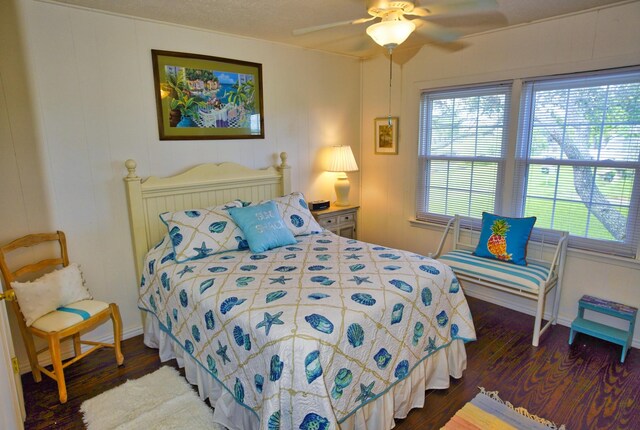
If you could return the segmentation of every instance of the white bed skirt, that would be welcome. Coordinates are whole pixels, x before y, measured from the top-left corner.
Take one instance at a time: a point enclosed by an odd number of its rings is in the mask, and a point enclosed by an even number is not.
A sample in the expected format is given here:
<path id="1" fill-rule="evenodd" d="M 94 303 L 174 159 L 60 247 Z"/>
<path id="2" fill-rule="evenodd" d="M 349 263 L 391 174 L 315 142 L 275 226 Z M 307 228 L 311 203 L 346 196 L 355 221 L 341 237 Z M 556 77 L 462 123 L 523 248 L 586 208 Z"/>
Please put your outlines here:
<path id="1" fill-rule="evenodd" d="M 440 349 L 426 359 L 405 378 L 382 396 L 362 407 L 340 424 L 341 430 L 388 430 L 395 426 L 394 418 L 405 418 L 412 408 L 423 408 L 425 400 L 425 391 L 429 389 L 447 389 L 450 384 L 450 377 L 461 378 L 467 363 L 465 346 L 462 340 L 455 340 L 446 348 Z M 188 355 L 174 339 L 159 329 L 158 319 L 148 314 L 145 319 L 144 340 L 145 345 L 159 350 L 160 361 L 164 362 L 175 358 L 180 367 L 184 367 L 187 380 L 193 385 L 197 385 L 200 397 L 204 400 L 208 398 L 214 409 L 214 421 L 232 430 L 256 430 L 260 428 L 257 416 L 236 402 L 231 394 L 227 391 L 192 357 Z"/>

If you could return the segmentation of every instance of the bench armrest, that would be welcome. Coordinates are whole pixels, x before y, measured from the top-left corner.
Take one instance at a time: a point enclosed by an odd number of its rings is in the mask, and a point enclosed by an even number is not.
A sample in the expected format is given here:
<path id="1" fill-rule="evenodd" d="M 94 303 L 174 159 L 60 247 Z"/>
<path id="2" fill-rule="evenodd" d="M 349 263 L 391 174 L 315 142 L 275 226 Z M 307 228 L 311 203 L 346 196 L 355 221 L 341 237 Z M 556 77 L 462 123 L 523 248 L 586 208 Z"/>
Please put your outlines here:
<path id="1" fill-rule="evenodd" d="M 428 256 L 435 259 L 439 257 L 442 251 L 445 241 L 450 229 L 452 228 L 452 226 L 457 219 L 457 217 L 452 217 L 449 221 L 446 226 L 438 247 L 435 254 L 431 253 L 430 252 Z"/>
<path id="2" fill-rule="evenodd" d="M 549 269 L 549 274 L 546 281 L 547 285 L 555 275 L 560 279 L 562 275 L 563 268 L 566 255 L 567 243 L 568 235 L 563 235 L 558 241 L 556 249 L 552 260 L 551 261 Z"/>

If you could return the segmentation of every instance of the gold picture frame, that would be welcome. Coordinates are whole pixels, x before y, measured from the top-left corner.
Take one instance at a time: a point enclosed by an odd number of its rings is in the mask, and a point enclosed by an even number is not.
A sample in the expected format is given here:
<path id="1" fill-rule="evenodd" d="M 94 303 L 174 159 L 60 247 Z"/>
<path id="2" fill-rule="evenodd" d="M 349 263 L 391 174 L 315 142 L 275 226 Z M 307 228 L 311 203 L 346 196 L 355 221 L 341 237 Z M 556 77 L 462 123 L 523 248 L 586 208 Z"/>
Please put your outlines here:
<path id="1" fill-rule="evenodd" d="M 383 118 L 375 118 L 374 123 L 375 147 L 375 154 L 388 155 L 398 155 L 398 129 L 399 117 L 385 117 Z"/>

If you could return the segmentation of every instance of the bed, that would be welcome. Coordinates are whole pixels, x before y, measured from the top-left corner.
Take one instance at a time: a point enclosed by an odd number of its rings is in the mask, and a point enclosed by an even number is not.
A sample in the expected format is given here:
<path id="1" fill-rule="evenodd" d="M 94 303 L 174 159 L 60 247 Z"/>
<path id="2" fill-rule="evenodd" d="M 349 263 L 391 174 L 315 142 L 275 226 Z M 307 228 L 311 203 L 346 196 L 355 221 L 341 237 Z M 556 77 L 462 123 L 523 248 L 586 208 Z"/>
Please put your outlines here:
<path id="1" fill-rule="evenodd" d="M 460 378 L 467 364 L 464 343 L 476 339 L 468 304 L 453 273 L 446 265 L 420 255 L 337 236 L 327 231 L 295 236 L 295 243 L 255 254 L 247 250 L 233 250 L 182 261 L 178 257 L 176 243 L 158 214 L 228 204 L 232 202 L 284 201 L 291 196 L 290 168 L 283 153 L 278 167 L 257 170 L 230 163 L 201 165 L 175 177 L 142 179 L 136 175 L 136 163 L 128 159 L 126 184 L 136 268 L 140 281 L 139 307 L 145 315 L 144 340 L 148 346 L 158 348 L 161 360 L 177 359 L 187 378 L 214 407 L 215 422 L 231 429 L 391 429 L 396 418 L 404 418 L 412 408 L 424 406 L 425 389 L 448 388 L 450 376 Z"/>

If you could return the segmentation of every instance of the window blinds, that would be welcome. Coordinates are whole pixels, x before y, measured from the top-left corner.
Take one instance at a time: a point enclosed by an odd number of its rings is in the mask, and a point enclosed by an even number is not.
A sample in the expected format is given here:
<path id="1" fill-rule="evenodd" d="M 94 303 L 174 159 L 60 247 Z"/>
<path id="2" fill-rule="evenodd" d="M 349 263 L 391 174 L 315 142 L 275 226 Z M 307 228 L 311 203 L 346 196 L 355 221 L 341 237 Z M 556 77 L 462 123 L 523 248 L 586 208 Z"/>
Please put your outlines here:
<path id="1" fill-rule="evenodd" d="M 494 212 L 499 205 L 508 133 L 509 108 L 512 87 L 507 82 L 483 86 L 456 88 L 423 92 L 421 96 L 416 207 L 416 217 L 422 220 L 443 221 L 456 214 L 480 217 L 483 211 Z"/>
<path id="2" fill-rule="evenodd" d="M 635 257 L 638 249 L 640 184 L 640 71 L 636 70 L 524 81 L 521 101 L 516 160 L 514 199 L 517 213 L 526 216 L 538 216 L 536 226 L 567 230 L 571 233 L 570 246 L 597 252 Z"/>

